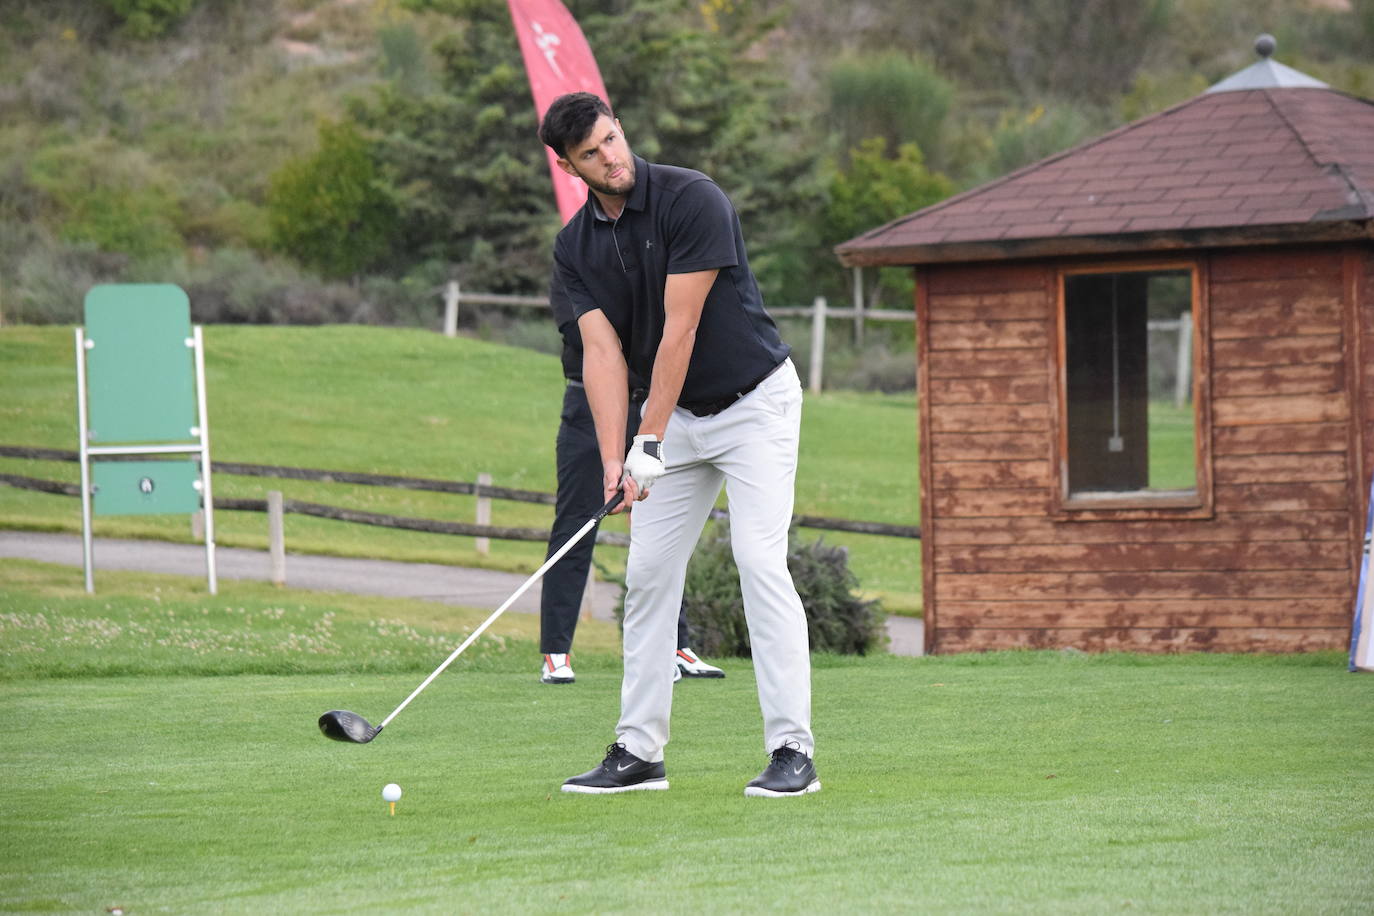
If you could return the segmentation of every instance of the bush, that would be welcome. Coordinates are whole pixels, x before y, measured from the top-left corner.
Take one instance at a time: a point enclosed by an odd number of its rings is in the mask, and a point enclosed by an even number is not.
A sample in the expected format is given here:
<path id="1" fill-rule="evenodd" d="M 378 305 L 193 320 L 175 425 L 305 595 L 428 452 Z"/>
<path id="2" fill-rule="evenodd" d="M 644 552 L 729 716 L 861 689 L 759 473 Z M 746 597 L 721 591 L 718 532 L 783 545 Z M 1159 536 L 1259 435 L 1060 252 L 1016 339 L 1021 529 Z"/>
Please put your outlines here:
<path id="1" fill-rule="evenodd" d="M 16 289 L 6 302 L 5 322 L 13 324 L 77 324 L 82 320 L 84 297 L 91 287 L 99 283 L 124 281 L 129 260 L 122 255 L 105 252 L 89 242 L 71 243 L 40 237 L 18 261 Z"/>
<path id="2" fill-rule="evenodd" d="M 813 544 L 800 544 L 795 528 L 789 536 L 788 566 L 807 616 L 811 651 L 864 655 L 883 647 L 886 641 L 883 613 L 877 602 L 856 597 L 857 579 L 849 568 L 846 548 L 828 545 L 818 538 Z M 737 570 L 731 548 L 728 521 L 722 520 L 707 528 L 688 566 L 684 600 L 693 649 L 707 656 L 751 656 L 751 649 Z M 623 620 L 623 601 L 616 614 Z"/>
<path id="3" fill-rule="evenodd" d="M 130 35 L 136 38 L 145 39 L 158 37 L 186 15 L 194 5 L 195 0 L 104 0 L 104 4 L 118 17 Z"/>

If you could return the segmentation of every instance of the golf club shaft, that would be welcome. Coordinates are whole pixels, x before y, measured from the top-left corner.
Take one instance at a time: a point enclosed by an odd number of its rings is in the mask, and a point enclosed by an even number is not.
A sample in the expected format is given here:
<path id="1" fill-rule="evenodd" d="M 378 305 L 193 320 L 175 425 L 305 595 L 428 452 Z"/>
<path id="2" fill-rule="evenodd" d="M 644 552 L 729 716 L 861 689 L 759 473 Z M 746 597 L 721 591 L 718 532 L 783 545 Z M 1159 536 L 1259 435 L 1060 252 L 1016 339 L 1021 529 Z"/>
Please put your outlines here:
<path id="1" fill-rule="evenodd" d="M 436 669 L 376 727 L 378 732 L 394 719 L 403 709 L 456 659 L 522 595 L 608 514 L 622 502 L 624 493 L 618 492 L 533 574 L 454 650 L 442 664 Z"/>

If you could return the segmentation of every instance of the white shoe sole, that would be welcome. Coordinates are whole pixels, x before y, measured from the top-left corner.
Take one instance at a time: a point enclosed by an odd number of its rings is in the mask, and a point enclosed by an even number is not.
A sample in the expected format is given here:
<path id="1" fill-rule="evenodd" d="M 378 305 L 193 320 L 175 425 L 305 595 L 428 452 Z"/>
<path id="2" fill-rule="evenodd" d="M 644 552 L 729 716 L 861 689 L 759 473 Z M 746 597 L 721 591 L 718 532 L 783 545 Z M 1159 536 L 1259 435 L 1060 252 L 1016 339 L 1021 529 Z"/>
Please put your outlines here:
<path id="1" fill-rule="evenodd" d="M 667 779 L 661 780 L 652 780 L 633 785 L 621 787 L 598 787 L 563 784 L 561 791 L 584 794 L 615 794 L 624 792 L 645 790 L 654 791 L 668 790 L 669 786 Z"/>
<path id="2" fill-rule="evenodd" d="M 570 684 L 575 682 L 575 677 L 561 678 L 557 678 L 545 676 L 541 676 L 541 682 L 547 684 Z"/>
<path id="3" fill-rule="evenodd" d="M 678 668 L 683 678 L 704 679 L 724 679 L 725 673 L 719 670 L 711 671 L 696 671 L 682 665 L 677 665 Z"/>
<path id="4" fill-rule="evenodd" d="M 800 791 L 790 792 L 781 792 L 751 785 L 745 788 L 744 793 L 746 797 L 766 797 L 773 798 L 796 797 L 820 791 L 822 783 L 818 780 L 813 782 Z"/>

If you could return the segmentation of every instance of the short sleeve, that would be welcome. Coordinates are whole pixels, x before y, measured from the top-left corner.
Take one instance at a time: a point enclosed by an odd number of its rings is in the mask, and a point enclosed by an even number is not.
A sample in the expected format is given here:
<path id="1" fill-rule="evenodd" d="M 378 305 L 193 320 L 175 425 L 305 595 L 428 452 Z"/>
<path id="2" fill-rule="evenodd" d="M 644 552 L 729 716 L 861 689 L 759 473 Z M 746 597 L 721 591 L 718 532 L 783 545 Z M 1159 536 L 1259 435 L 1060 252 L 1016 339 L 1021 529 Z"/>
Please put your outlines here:
<path id="1" fill-rule="evenodd" d="M 561 330 L 568 325 L 576 323 L 577 317 L 570 298 L 567 294 L 565 286 L 557 269 L 552 272 L 550 283 L 549 299 L 556 326 Z"/>
<path id="2" fill-rule="evenodd" d="M 668 255 L 666 273 L 675 274 L 739 266 L 739 258 L 735 242 L 737 220 L 733 206 L 722 190 L 714 182 L 704 178 L 685 185 L 668 214 L 666 230 Z"/>
<path id="3" fill-rule="evenodd" d="M 574 321 L 582 315 L 600 308 L 576 269 L 572 265 L 560 240 L 555 246 L 555 263 L 551 280 L 551 298 L 554 308 L 556 319 L 561 327 L 565 320 L 565 314 L 558 309 L 566 310 L 568 318 Z"/>

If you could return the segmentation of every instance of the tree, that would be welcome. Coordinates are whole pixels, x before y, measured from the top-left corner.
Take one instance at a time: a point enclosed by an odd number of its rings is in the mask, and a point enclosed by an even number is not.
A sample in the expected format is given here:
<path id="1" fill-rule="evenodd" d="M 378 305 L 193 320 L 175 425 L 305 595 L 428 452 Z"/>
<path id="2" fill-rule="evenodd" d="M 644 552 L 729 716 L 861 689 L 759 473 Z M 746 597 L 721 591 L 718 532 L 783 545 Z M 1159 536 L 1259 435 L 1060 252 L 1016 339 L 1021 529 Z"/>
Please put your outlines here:
<path id="1" fill-rule="evenodd" d="M 119 18 L 127 32 L 135 38 L 154 38 L 161 35 L 172 25 L 181 19 L 192 9 L 197 0 L 103 0 L 104 4 Z"/>
<path id="2" fill-rule="evenodd" d="M 395 212 L 387 193 L 378 185 L 376 172 L 363 137 L 351 123 L 323 123 L 319 128 L 320 149 L 313 155 L 287 162 L 269 181 L 268 210 L 273 246 L 330 277 L 351 277 L 377 264 L 389 249 L 396 222 Z"/>
<path id="3" fill-rule="evenodd" d="M 893 150 L 908 142 L 916 143 L 933 162 L 941 162 L 944 123 L 953 102 L 955 87 L 924 60 L 903 53 L 890 52 L 877 55 L 848 55 L 836 61 L 827 78 L 829 99 L 828 116 L 831 128 L 841 139 L 846 150 L 869 138 L 882 136 Z"/>
<path id="4" fill-rule="evenodd" d="M 800 120 L 785 101 L 787 88 L 755 52 L 755 43 L 771 22 L 745 0 L 735 0 L 708 21 L 692 0 L 573 0 L 568 4 L 591 44 L 614 108 L 636 153 L 650 159 L 700 169 L 715 178 L 739 209 L 749 243 L 751 262 L 768 296 L 786 296 L 785 288 L 815 268 L 818 239 L 813 228 L 822 193 L 816 174 L 822 151 L 800 139 Z M 505 5 L 477 0 L 411 0 L 410 6 L 453 14 L 455 29 L 433 46 L 440 70 L 431 93 L 416 93 L 394 83 L 352 107 L 352 116 L 375 137 L 371 152 L 400 207 L 402 248 L 415 266 L 428 261 L 454 265 L 467 285 L 499 291 L 537 291 L 546 288 L 552 239 L 560 227 L 523 64 Z"/>
<path id="5" fill-rule="evenodd" d="M 825 209 L 826 238 L 833 246 L 895 219 L 948 197 L 953 189 L 947 178 L 926 168 L 920 149 L 914 144 L 903 144 L 891 158 L 887 154 L 886 141 L 879 136 L 865 141 L 850 152 L 848 169 L 836 171 L 830 182 L 828 203 Z M 881 286 L 906 293 L 911 282 L 907 271 L 879 271 L 868 299 L 877 300 Z"/>

